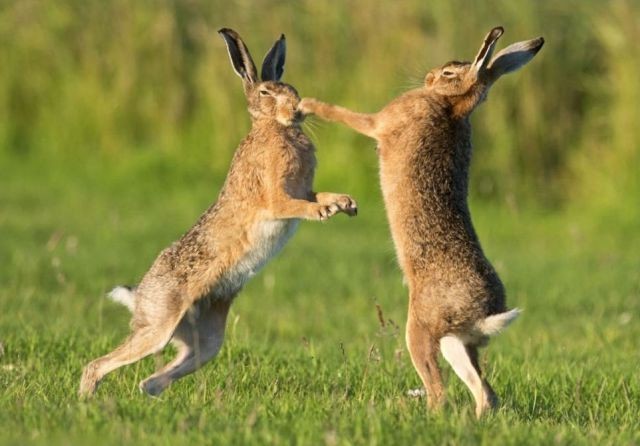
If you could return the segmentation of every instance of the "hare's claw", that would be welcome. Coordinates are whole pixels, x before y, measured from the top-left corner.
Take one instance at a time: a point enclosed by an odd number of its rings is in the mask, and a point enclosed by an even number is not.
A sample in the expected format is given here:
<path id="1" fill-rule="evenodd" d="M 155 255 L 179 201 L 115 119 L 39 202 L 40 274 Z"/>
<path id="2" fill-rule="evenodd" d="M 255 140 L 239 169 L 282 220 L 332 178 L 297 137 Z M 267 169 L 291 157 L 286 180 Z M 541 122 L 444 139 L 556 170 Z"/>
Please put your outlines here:
<path id="1" fill-rule="evenodd" d="M 319 205 L 318 212 L 319 220 L 323 221 L 328 219 L 338 213 L 342 212 L 350 216 L 354 216 L 357 215 L 357 203 L 349 195 L 339 195 L 328 204 Z"/>
<path id="2" fill-rule="evenodd" d="M 323 221 L 327 220 L 333 216 L 340 211 L 339 207 L 336 203 L 332 203 L 328 205 L 320 205 L 318 209 L 318 214 L 319 220 Z"/>
<path id="3" fill-rule="evenodd" d="M 348 195 L 343 195 L 338 198 L 337 203 L 340 208 L 340 211 L 352 217 L 357 215 L 358 210 L 356 201 Z"/>

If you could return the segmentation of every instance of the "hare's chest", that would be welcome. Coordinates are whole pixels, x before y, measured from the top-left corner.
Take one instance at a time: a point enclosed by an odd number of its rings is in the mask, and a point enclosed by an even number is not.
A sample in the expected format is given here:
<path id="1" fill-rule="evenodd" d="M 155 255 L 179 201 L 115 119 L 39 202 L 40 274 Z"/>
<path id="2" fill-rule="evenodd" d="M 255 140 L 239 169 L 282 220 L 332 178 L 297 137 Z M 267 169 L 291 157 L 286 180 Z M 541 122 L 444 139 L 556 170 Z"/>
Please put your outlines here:
<path id="1" fill-rule="evenodd" d="M 254 237 L 255 241 L 253 249 L 250 250 L 248 257 L 249 262 L 254 269 L 259 270 L 268 260 L 279 252 L 294 233 L 298 226 L 299 219 L 283 219 L 281 220 L 270 220 L 259 222 L 256 226 L 254 232 Z"/>
<path id="2" fill-rule="evenodd" d="M 397 203 L 405 201 L 411 191 L 411 182 L 407 170 L 408 163 L 403 154 L 398 151 L 394 151 L 385 145 L 381 145 L 378 149 L 379 159 L 379 172 L 381 189 L 387 206 L 392 206 Z"/>
<path id="3" fill-rule="evenodd" d="M 285 172 L 285 182 L 287 186 L 287 191 L 292 198 L 306 199 L 309 193 L 312 189 L 316 166 L 316 160 L 313 148 L 302 148 L 296 147 L 288 152 L 284 157 L 286 167 Z"/>
<path id="4" fill-rule="evenodd" d="M 294 233 L 298 226 L 298 219 L 288 219 L 286 220 L 273 220 L 261 221 L 255 225 L 250 235 L 250 240 L 249 247 L 234 267 L 231 275 L 239 288 L 263 268 L 266 263 L 279 252 Z"/>

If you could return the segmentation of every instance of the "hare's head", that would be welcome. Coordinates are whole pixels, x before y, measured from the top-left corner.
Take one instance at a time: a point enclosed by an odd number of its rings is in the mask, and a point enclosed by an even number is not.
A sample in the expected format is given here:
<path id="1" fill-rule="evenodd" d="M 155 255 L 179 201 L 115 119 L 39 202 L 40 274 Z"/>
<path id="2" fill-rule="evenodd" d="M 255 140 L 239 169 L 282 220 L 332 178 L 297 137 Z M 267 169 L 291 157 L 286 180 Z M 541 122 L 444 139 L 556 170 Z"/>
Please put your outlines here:
<path id="1" fill-rule="evenodd" d="M 504 32 L 503 27 L 496 27 L 488 33 L 478 53 L 473 62 L 465 62 L 453 61 L 430 71 L 425 78 L 425 87 L 435 94 L 446 98 L 451 104 L 456 115 L 463 116 L 468 115 L 478 104 L 484 100 L 491 85 L 502 75 L 518 69 L 531 60 L 543 46 L 545 40 L 541 37 L 512 44 L 499 52 L 492 58 L 493 51 L 498 40 Z"/>
<path id="2" fill-rule="evenodd" d="M 261 72 L 261 80 L 259 79 L 255 65 L 248 49 L 239 35 L 231 29 L 225 28 L 218 31 L 225 40 L 232 65 L 235 71 L 242 79 L 245 93 L 248 103 L 248 108 L 253 120 L 275 120 L 283 125 L 289 126 L 299 122 L 304 118 L 297 110 L 300 98 L 296 90 L 290 85 L 280 82 L 284 69 L 286 48 L 285 37 L 281 36 L 267 53 L 264 59 Z"/>

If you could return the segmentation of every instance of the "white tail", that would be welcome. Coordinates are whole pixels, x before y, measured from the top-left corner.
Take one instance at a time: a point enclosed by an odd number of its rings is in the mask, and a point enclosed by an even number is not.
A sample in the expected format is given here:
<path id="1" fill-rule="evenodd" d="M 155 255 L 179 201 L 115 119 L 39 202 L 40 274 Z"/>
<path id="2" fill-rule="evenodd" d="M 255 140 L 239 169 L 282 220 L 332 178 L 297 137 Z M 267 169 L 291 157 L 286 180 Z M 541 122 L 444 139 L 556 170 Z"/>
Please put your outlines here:
<path id="1" fill-rule="evenodd" d="M 132 313 L 134 309 L 135 298 L 134 291 L 127 287 L 123 286 L 119 286 L 111 290 L 108 294 L 108 298 L 127 307 Z"/>
<path id="2" fill-rule="evenodd" d="M 505 328 L 519 316 L 522 310 L 516 308 L 509 311 L 502 313 L 492 315 L 476 323 L 475 328 L 484 335 L 488 336 L 492 336 L 497 334 Z"/>

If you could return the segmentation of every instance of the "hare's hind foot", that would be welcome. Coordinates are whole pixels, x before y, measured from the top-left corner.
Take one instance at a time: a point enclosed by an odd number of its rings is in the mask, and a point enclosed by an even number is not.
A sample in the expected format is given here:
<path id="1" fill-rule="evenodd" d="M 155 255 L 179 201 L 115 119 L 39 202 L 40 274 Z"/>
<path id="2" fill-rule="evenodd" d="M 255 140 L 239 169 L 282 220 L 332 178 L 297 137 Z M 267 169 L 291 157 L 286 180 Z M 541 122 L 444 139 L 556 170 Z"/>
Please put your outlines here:
<path id="1" fill-rule="evenodd" d="M 90 397 L 95 391 L 99 383 L 105 375 L 121 367 L 137 361 L 153 353 L 160 351 L 169 341 L 179 320 L 180 314 L 176 314 L 160 325 L 156 326 L 146 326 L 138 328 L 119 346 L 110 353 L 89 363 L 84 370 L 81 380 L 79 393 L 81 397 Z M 173 321 L 174 316 L 177 319 Z"/>
<path id="2" fill-rule="evenodd" d="M 88 399 L 94 395 L 98 385 L 99 381 L 97 370 L 97 365 L 95 360 L 86 366 L 83 371 L 82 375 L 78 394 L 81 399 Z"/>
<path id="3" fill-rule="evenodd" d="M 487 381 L 483 379 L 478 360 L 478 347 L 475 345 L 465 345 L 460 337 L 453 335 L 447 335 L 440 339 L 440 349 L 445 359 L 451 366 L 458 377 L 462 380 L 472 393 L 476 403 L 475 414 L 479 418 L 488 411 L 495 409 L 498 405 L 498 399 L 495 393 Z"/>

